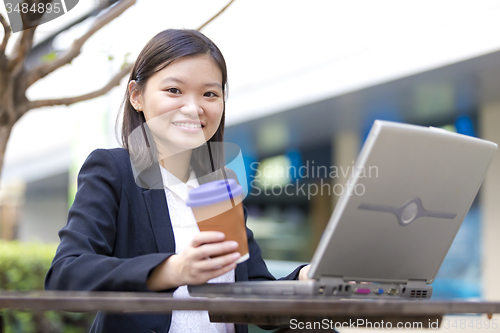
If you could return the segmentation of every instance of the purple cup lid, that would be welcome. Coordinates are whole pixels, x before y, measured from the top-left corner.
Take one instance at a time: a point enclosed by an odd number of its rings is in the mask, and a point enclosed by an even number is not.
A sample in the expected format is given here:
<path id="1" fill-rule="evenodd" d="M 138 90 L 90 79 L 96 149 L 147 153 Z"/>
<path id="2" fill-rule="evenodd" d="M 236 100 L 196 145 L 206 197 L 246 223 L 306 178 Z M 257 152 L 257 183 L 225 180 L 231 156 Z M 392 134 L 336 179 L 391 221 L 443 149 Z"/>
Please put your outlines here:
<path id="1" fill-rule="evenodd" d="M 242 186 L 237 183 L 235 179 L 228 178 L 230 179 L 226 179 L 214 181 L 203 184 L 189 192 L 189 197 L 186 202 L 186 205 L 192 207 L 196 207 L 214 204 L 230 199 L 242 194 L 243 190 Z"/>

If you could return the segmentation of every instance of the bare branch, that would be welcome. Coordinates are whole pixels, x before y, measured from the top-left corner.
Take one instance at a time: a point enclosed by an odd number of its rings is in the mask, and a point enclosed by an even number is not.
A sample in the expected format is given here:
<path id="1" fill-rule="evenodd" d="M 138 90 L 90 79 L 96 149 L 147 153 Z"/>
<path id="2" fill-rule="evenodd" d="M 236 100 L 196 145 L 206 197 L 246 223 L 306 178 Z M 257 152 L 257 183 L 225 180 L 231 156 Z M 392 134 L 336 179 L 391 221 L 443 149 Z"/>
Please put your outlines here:
<path id="1" fill-rule="evenodd" d="M 202 29 L 217 17 L 229 7 L 234 1 L 235 0 L 232 0 L 224 7 L 215 15 L 198 28 L 197 29 L 199 32 Z"/>
<path id="2" fill-rule="evenodd" d="M 37 27 L 35 27 L 24 30 L 21 37 L 16 44 L 14 54 L 15 54 L 15 58 L 9 62 L 9 70 L 12 74 L 13 77 L 17 75 L 23 68 L 24 64 L 24 60 L 32 46 L 35 30 Z"/>
<path id="3" fill-rule="evenodd" d="M 61 57 L 49 63 L 42 64 L 31 70 L 28 75 L 27 86 L 29 87 L 35 82 L 61 67 L 69 63 L 80 54 L 82 46 L 92 35 L 124 12 L 130 7 L 136 3 L 136 0 L 122 0 L 96 20 L 92 27 L 82 36 L 74 41 L 69 50 Z"/>
<path id="4" fill-rule="evenodd" d="M 4 36 L 2 42 L 0 46 L 0 53 L 4 53 L 6 49 L 7 44 L 11 34 L 11 28 L 4 17 L 0 13 L 0 23 L 2 24 L 4 31 Z"/>
<path id="5" fill-rule="evenodd" d="M 54 99 L 31 101 L 28 104 L 27 110 L 50 106 L 65 105 L 67 106 L 79 102 L 95 98 L 103 95 L 110 91 L 114 87 L 119 85 L 122 78 L 128 74 L 132 70 L 133 64 L 128 64 L 123 67 L 123 69 L 118 73 L 102 88 L 93 92 L 78 96 L 68 98 Z"/>

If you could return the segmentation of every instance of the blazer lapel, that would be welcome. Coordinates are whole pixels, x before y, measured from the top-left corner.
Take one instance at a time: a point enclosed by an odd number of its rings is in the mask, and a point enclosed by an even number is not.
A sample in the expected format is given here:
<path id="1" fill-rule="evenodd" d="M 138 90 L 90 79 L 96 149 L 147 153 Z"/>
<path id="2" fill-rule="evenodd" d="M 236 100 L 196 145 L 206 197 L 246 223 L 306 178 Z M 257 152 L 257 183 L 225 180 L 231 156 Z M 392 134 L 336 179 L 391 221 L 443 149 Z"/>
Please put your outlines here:
<path id="1" fill-rule="evenodd" d="M 175 253 L 175 241 L 164 190 L 160 170 L 158 164 L 153 164 L 150 168 L 146 169 L 139 177 L 142 181 L 141 187 L 143 188 L 143 194 L 150 219 L 151 226 L 153 230 L 158 249 L 160 253 Z"/>

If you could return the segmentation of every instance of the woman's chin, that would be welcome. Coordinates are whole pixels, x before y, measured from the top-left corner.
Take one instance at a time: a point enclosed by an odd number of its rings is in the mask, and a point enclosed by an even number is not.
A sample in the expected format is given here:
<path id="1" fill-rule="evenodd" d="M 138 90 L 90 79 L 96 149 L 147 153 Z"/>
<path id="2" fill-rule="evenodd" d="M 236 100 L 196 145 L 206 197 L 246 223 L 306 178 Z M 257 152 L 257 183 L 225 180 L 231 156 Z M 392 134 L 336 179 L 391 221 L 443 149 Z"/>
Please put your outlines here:
<path id="1" fill-rule="evenodd" d="M 185 141 L 180 144 L 176 145 L 172 150 L 181 153 L 185 151 L 189 151 L 200 147 L 206 143 L 206 141 L 204 140 L 198 140 L 194 141 Z"/>

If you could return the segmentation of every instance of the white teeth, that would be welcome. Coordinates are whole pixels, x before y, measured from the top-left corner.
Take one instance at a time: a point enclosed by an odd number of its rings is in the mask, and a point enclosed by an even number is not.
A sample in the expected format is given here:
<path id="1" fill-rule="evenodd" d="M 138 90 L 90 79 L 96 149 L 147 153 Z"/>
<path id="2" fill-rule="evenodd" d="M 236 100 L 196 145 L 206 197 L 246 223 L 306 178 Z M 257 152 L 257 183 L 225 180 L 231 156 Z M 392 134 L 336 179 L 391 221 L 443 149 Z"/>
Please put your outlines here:
<path id="1" fill-rule="evenodd" d="M 173 123 L 174 125 L 182 127 L 191 128 L 200 128 L 202 127 L 201 124 L 187 123 Z"/>

